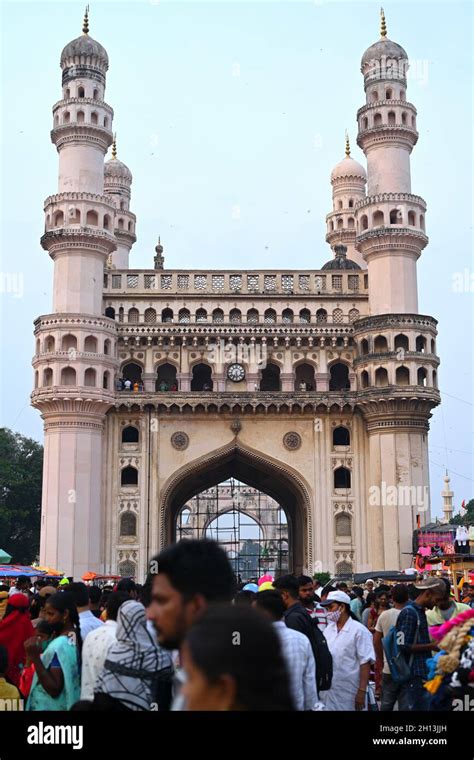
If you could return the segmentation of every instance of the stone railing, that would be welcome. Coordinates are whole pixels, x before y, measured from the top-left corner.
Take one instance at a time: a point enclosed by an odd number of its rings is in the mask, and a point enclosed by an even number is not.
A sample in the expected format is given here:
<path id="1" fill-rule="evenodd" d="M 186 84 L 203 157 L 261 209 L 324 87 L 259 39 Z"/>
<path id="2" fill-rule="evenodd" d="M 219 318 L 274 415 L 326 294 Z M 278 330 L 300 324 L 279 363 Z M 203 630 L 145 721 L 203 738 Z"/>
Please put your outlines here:
<path id="1" fill-rule="evenodd" d="M 408 193 L 380 193 L 378 194 L 364 197 L 356 202 L 354 208 L 359 209 L 372 204 L 377 204 L 387 202 L 400 202 L 400 201 L 419 204 L 426 211 L 426 202 L 419 196 Z"/>
<path id="2" fill-rule="evenodd" d="M 430 316 L 420 314 L 398 313 L 396 314 L 385 314 L 375 315 L 359 318 L 354 324 L 354 332 L 358 334 L 372 330 L 378 330 L 386 328 L 397 329 L 421 329 L 431 328 L 436 335 L 437 320 Z"/>

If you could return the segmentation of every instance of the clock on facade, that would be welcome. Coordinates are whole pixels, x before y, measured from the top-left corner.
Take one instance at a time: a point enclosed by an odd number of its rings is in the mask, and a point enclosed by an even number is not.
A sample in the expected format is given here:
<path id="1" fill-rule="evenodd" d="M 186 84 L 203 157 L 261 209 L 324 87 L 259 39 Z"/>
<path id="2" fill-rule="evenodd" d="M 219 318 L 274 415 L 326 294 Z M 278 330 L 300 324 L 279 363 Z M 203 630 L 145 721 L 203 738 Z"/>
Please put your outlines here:
<path id="1" fill-rule="evenodd" d="M 240 363 L 234 363 L 228 366 L 227 375 L 230 380 L 236 382 L 241 382 L 245 377 L 245 369 Z"/>

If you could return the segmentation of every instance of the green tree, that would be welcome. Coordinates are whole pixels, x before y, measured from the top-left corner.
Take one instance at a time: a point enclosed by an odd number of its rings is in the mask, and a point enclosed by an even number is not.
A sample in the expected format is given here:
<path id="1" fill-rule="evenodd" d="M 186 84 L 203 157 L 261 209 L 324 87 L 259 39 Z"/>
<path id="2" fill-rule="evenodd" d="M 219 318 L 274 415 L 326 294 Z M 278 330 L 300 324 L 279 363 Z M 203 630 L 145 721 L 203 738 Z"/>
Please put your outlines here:
<path id="1" fill-rule="evenodd" d="M 331 579 L 331 577 L 330 573 L 326 572 L 318 572 L 313 574 L 313 580 L 319 580 L 319 581 L 323 587 L 324 586 L 328 584 Z"/>
<path id="2" fill-rule="evenodd" d="M 465 526 L 474 525 L 474 499 L 471 499 L 466 505 L 465 509 L 461 509 L 461 513 L 455 516 L 450 520 L 450 524 L 457 525 L 463 525 Z"/>
<path id="3" fill-rule="evenodd" d="M 30 564 L 37 559 L 39 550 L 42 482 L 43 448 L 38 442 L 5 428 L 0 428 L 0 547 L 12 555 L 12 562 L 20 564 Z"/>

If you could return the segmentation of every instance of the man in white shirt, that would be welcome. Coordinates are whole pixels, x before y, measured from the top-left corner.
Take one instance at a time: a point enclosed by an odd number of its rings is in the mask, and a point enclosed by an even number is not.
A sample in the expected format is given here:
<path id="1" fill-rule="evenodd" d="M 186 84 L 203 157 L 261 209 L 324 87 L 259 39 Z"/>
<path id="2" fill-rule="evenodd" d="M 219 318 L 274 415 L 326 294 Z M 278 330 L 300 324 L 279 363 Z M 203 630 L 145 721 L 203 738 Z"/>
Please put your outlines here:
<path id="1" fill-rule="evenodd" d="M 95 629 L 103 627 L 104 623 L 93 615 L 90 609 L 88 588 L 83 582 L 75 582 L 70 584 L 67 589 L 73 595 L 79 616 L 80 630 L 82 641 L 84 642 L 88 634 Z"/>
<path id="2" fill-rule="evenodd" d="M 97 679 L 103 668 L 109 649 L 116 640 L 117 616 L 120 606 L 129 599 L 129 595 L 124 591 L 110 594 L 107 600 L 106 609 L 107 618 L 105 624 L 89 633 L 82 649 L 81 694 L 81 700 L 94 701 L 94 689 Z"/>
<path id="3" fill-rule="evenodd" d="M 9 596 L 13 596 L 15 594 L 22 593 L 27 596 L 30 589 L 30 582 L 26 576 L 19 576 L 16 581 L 15 585 L 9 589 Z"/>
<path id="4" fill-rule="evenodd" d="M 316 685 L 315 660 L 308 637 L 293 629 L 288 628 L 282 619 L 286 608 L 279 591 L 266 590 L 257 594 L 253 605 L 271 620 L 280 640 L 283 657 L 286 662 L 295 709 L 301 711 L 308 711 L 313 709 L 318 701 Z"/>

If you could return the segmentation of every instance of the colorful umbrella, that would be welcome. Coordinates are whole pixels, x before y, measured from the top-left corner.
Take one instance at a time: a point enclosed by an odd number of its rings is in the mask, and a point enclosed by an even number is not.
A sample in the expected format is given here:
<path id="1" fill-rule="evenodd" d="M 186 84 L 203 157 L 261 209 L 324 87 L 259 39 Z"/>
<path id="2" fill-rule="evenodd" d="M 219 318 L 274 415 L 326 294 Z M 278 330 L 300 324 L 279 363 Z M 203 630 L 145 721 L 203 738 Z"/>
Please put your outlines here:
<path id="1" fill-rule="evenodd" d="M 10 556 L 6 551 L 0 549 L 0 563 L 2 564 L 6 564 L 10 562 L 12 558 L 11 554 Z"/>

